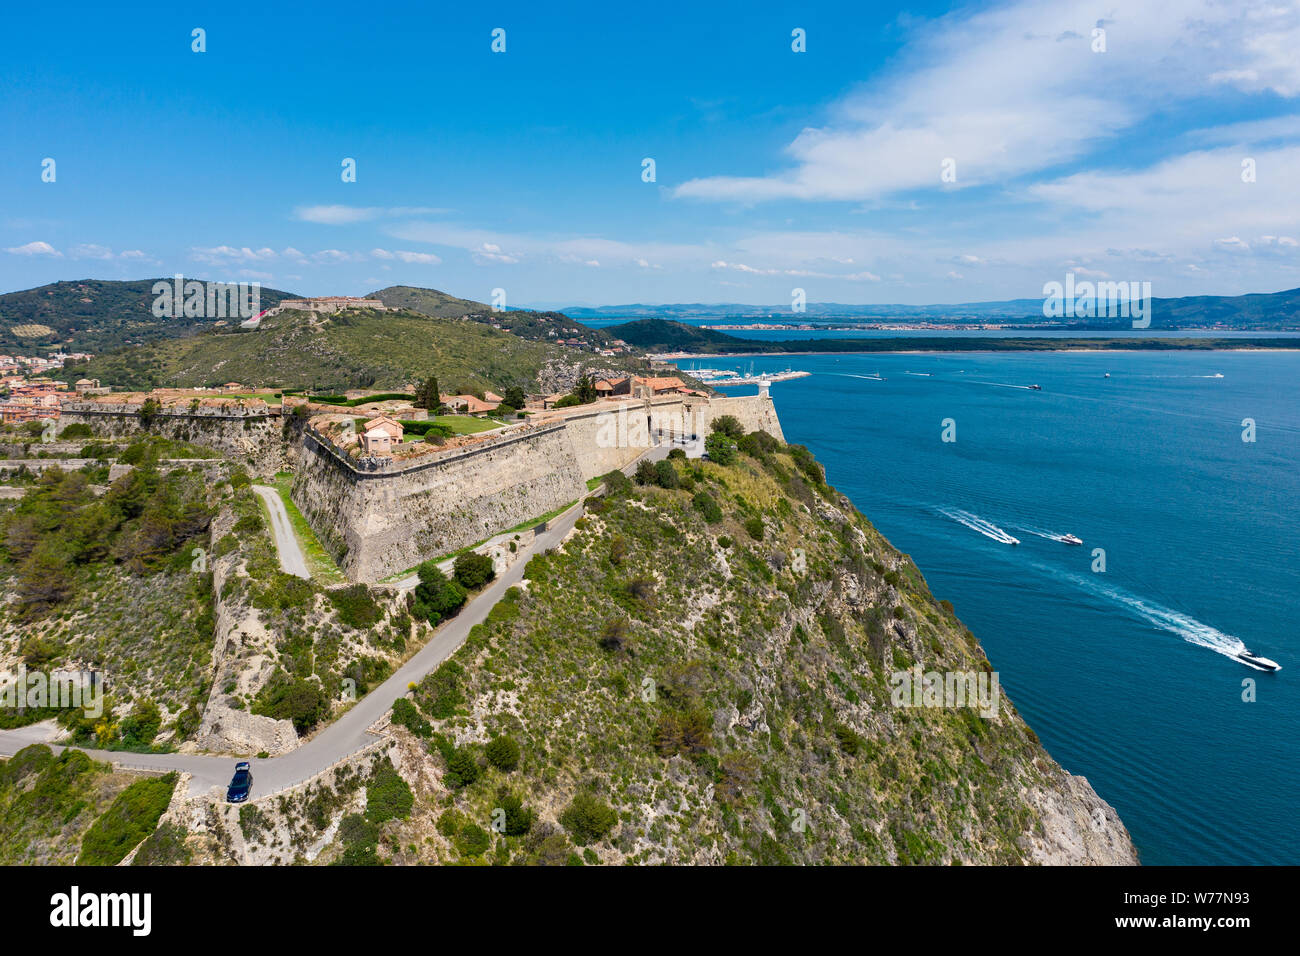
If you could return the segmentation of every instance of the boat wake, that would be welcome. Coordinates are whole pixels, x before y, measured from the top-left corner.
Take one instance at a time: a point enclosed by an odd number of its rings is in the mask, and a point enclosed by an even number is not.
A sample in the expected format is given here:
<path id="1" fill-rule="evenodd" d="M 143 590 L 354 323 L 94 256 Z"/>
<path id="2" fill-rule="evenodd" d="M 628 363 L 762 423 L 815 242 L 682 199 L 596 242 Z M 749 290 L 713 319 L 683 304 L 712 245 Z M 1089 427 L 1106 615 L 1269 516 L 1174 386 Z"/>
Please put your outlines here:
<path id="1" fill-rule="evenodd" d="M 1025 390 L 1036 390 L 1032 385 L 1022 385 L 1003 383 L 998 383 L 972 380 L 972 384 L 982 384 L 997 387 Z"/>
<path id="2" fill-rule="evenodd" d="M 1186 641 L 1209 649 L 1240 662 L 1239 654 L 1247 648 L 1244 642 L 1188 615 L 1095 579 L 1067 572 L 1052 572 L 1059 574 L 1092 594 L 1106 598 L 1126 609 L 1135 616 L 1160 629 L 1178 635 Z"/>
<path id="3" fill-rule="evenodd" d="M 978 516 L 966 511 L 958 509 L 940 509 L 941 513 L 953 520 L 994 540 L 1004 544 L 1019 544 L 1019 540 L 1000 527 Z"/>

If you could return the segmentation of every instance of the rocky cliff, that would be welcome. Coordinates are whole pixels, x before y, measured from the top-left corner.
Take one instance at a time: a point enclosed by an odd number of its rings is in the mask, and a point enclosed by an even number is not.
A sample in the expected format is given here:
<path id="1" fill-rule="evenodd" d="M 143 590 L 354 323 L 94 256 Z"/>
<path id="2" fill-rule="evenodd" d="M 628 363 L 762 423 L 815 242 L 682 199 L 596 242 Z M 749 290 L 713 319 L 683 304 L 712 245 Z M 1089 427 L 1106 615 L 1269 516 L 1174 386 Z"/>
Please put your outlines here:
<path id="1" fill-rule="evenodd" d="M 803 449 L 751 433 L 733 463 L 669 460 L 647 484 L 614 487 L 590 509 L 561 547 L 530 559 L 523 588 L 512 589 L 459 651 L 394 707 L 386 756 L 307 802 L 321 813 L 264 801 L 245 813 L 267 834 L 289 834 L 302 862 L 674 864 L 1133 864 L 1138 857 L 1122 822 L 1083 778 L 1066 773 L 1050 756 L 1001 690 L 998 671 L 947 603 L 935 600 L 915 566 L 824 480 L 820 467 Z M 209 860 L 260 861 L 268 856 L 246 838 L 216 840 L 209 825 L 191 840 Z"/>

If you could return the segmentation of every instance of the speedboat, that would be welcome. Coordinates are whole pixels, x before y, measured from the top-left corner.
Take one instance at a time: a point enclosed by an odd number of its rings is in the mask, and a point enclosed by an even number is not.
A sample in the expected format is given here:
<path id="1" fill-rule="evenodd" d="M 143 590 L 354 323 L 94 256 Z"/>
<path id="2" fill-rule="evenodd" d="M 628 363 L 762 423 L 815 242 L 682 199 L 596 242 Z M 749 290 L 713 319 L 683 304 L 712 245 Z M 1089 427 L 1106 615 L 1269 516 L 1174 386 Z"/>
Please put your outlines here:
<path id="1" fill-rule="evenodd" d="M 1027 386 L 1032 390 L 1041 390 L 1041 385 L 1035 384 L 1031 384 L 1033 385 Z"/>
<path id="2" fill-rule="evenodd" d="M 1017 545 L 1020 543 L 1019 539 L 1012 536 L 1008 536 L 1008 540 L 1007 543 L 1011 545 Z"/>
<path id="3" fill-rule="evenodd" d="M 1252 667 L 1260 670 L 1272 672 L 1280 670 L 1281 666 L 1272 660 L 1255 654 L 1244 648 L 1235 655 L 1236 659 Z"/>
<path id="4" fill-rule="evenodd" d="M 1081 539 L 1072 534 L 1065 534 L 1060 538 L 1061 542 L 1070 545 L 1082 545 L 1083 543 Z"/>
<path id="5" fill-rule="evenodd" d="M 1110 373 L 1108 372 L 1106 374 L 1105 372 L 1103 378 L 1110 378 Z"/>

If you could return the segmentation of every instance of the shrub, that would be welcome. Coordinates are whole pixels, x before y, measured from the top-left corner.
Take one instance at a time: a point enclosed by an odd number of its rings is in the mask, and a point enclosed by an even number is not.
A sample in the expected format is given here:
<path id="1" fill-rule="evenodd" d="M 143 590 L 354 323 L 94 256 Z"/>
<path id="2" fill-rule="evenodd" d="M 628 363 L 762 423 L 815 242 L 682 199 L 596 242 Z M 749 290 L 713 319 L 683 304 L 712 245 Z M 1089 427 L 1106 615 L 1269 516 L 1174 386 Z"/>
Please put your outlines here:
<path id="1" fill-rule="evenodd" d="M 344 849 L 335 865 L 356 866 L 375 866 L 380 864 L 376 853 L 379 835 L 378 826 L 368 821 L 360 814 L 353 813 L 345 816 L 339 824 L 338 838 Z"/>
<path id="2" fill-rule="evenodd" d="M 718 523 L 722 519 L 723 515 L 721 508 L 717 501 L 706 491 L 701 490 L 693 496 L 693 506 L 703 517 L 707 523 L 712 524 Z"/>
<path id="3" fill-rule="evenodd" d="M 559 821 L 568 832 L 574 843 L 580 847 L 600 840 L 611 831 L 618 821 L 617 813 L 610 807 L 594 795 L 587 792 L 579 792 L 560 816 Z"/>
<path id="4" fill-rule="evenodd" d="M 491 557 L 475 552 L 468 552 L 457 557 L 454 564 L 453 573 L 456 581 L 465 588 L 471 590 L 480 587 L 495 578 L 495 571 Z"/>
<path id="5" fill-rule="evenodd" d="M 611 618 L 605 622 L 598 639 L 599 645 L 606 650 L 617 651 L 624 649 L 628 645 L 629 638 L 626 621 L 621 618 Z"/>
<path id="6" fill-rule="evenodd" d="M 764 535 L 764 524 L 762 518 L 755 516 L 748 519 L 744 522 L 745 531 L 755 540 L 762 540 Z"/>
<path id="7" fill-rule="evenodd" d="M 82 839 L 81 851 L 76 861 L 78 865 L 114 866 L 155 829 L 159 819 L 170 803 L 177 777 L 174 772 L 161 777 L 136 781 L 120 793 L 105 813 L 92 824 Z"/>
<path id="8" fill-rule="evenodd" d="M 456 842 L 457 848 L 461 855 L 467 857 L 474 857 L 482 855 L 490 847 L 490 835 L 481 827 L 473 823 L 469 823 L 464 826 L 458 835 Z"/>
<path id="9" fill-rule="evenodd" d="M 824 470 L 807 448 L 801 445 L 788 445 L 787 450 L 796 464 L 814 483 L 819 485 L 824 484 L 825 480 Z"/>
<path id="10" fill-rule="evenodd" d="M 635 473 L 635 482 L 639 485 L 652 485 L 657 484 L 657 473 L 655 464 L 647 459 L 642 459 L 638 464 Z"/>
<path id="11" fill-rule="evenodd" d="M 687 457 L 685 452 L 682 448 L 678 447 L 670 450 L 667 456 L 668 459 L 679 460 L 683 460 Z"/>
<path id="12" fill-rule="evenodd" d="M 393 714 L 392 723 L 405 727 L 418 737 L 427 738 L 432 732 L 432 727 L 420 714 L 418 710 L 412 702 L 405 698 L 399 698 L 394 701 L 392 709 Z"/>
<path id="13" fill-rule="evenodd" d="M 477 780 L 480 774 L 480 769 L 472 754 L 466 748 L 457 748 L 447 760 L 447 770 L 443 780 L 451 787 L 457 789 L 469 786 Z"/>
<path id="14" fill-rule="evenodd" d="M 665 459 L 654 464 L 655 483 L 666 489 L 674 489 L 679 487 L 680 483 L 676 469 L 673 463 Z"/>
<path id="15" fill-rule="evenodd" d="M 68 440 L 78 438 L 86 438 L 93 437 L 93 432 L 89 425 L 84 423 L 72 423 L 65 427 L 59 435 L 60 440 Z"/>
<path id="16" fill-rule="evenodd" d="M 712 421 L 711 426 L 711 433 L 723 435 L 733 439 L 740 439 L 744 434 L 743 426 L 734 415 L 722 415 Z"/>
<path id="17" fill-rule="evenodd" d="M 443 662 L 438 668 L 423 678 L 416 690 L 416 701 L 424 712 L 434 719 L 445 719 L 452 716 L 459 705 L 463 702 L 462 683 L 465 670 L 455 661 L 448 660 Z"/>
<path id="18" fill-rule="evenodd" d="M 535 820 L 535 813 L 523 806 L 521 798 L 503 790 L 498 791 L 499 807 L 505 813 L 504 834 L 511 836 L 518 836 L 526 834 L 530 831 Z"/>
<path id="19" fill-rule="evenodd" d="M 183 826 L 169 822 L 161 825 L 142 843 L 132 862 L 132 866 L 168 866 L 189 864 L 193 854 L 185 842 L 187 832 Z"/>
<path id="20" fill-rule="evenodd" d="M 647 606 L 653 606 L 655 602 L 655 585 L 652 579 L 645 577 L 638 577 L 627 581 L 626 588 L 628 595 L 635 600 Z"/>
<path id="21" fill-rule="evenodd" d="M 705 439 L 705 451 L 709 459 L 720 465 L 725 466 L 735 461 L 736 455 L 736 443 L 721 432 L 714 432 Z"/>
<path id="22" fill-rule="evenodd" d="M 513 738 L 506 736 L 499 736 L 492 739 L 485 748 L 485 754 L 489 763 L 496 768 L 505 772 L 513 771 L 517 767 L 521 757 L 521 751 L 519 745 Z"/>
<path id="23" fill-rule="evenodd" d="M 564 408 L 578 406 L 582 403 L 578 396 L 573 394 L 567 394 L 554 403 L 554 408 Z"/>
<path id="24" fill-rule="evenodd" d="M 388 820 L 408 817 L 413 806 L 414 796 L 409 786 L 389 762 L 385 761 L 376 768 L 367 787 L 366 794 L 367 798 L 366 819 L 378 827 Z"/>
<path id="25" fill-rule="evenodd" d="M 433 624 L 454 615 L 463 605 L 467 598 L 466 590 L 459 582 L 447 578 L 433 561 L 426 561 L 419 566 L 418 571 L 420 582 L 415 589 L 412 601 L 412 611 L 419 617 L 426 619 Z"/>
<path id="26" fill-rule="evenodd" d="M 329 601 L 338 611 L 340 622 L 357 629 L 365 629 L 376 623 L 382 617 L 382 609 L 373 599 L 368 588 L 363 583 L 328 592 Z"/>
<path id="27" fill-rule="evenodd" d="M 620 470 L 613 470 L 603 476 L 602 481 L 606 489 L 606 496 L 610 497 L 628 492 L 632 485 L 632 481 Z"/>
<path id="28" fill-rule="evenodd" d="M 261 693 L 258 702 L 253 709 L 253 713 L 274 718 L 291 720 L 299 733 L 306 733 L 328 712 L 329 702 L 319 682 L 302 678 L 290 679 L 281 672 L 281 679 L 272 681 Z"/>

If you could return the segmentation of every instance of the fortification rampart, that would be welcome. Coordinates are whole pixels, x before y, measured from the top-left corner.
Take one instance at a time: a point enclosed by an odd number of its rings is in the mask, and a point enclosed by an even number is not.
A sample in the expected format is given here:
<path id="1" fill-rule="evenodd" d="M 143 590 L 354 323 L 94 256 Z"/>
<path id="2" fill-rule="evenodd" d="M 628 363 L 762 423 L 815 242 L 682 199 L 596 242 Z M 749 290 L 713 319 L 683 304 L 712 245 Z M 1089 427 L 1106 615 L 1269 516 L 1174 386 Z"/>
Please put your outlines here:
<path id="1" fill-rule="evenodd" d="M 676 396 L 606 405 L 556 421 L 409 461 L 386 459 L 354 460 L 341 455 L 328 439 L 307 427 L 290 449 L 296 476 L 291 498 L 351 580 L 374 582 L 485 539 L 568 504 L 586 493 L 586 481 L 630 464 L 650 446 L 677 437 L 704 437 L 718 415 L 733 414 L 747 430 L 762 429 L 784 440 L 771 398 L 761 396 L 703 399 Z"/>
<path id="2" fill-rule="evenodd" d="M 260 404 L 246 408 L 232 402 L 214 406 L 203 405 L 195 407 L 173 406 L 142 417 L 142 405 L 135 403 L 74 402 L 62 407 L 61 429 L 71 423 L 82 422 L 89 425 L 97 438 L 130 439 L 143 431 L 212 448 L 246 465 L 254 475 L 271 475 L 285 466 L 286 460 L 281 418 L 277 410 Z"/>

